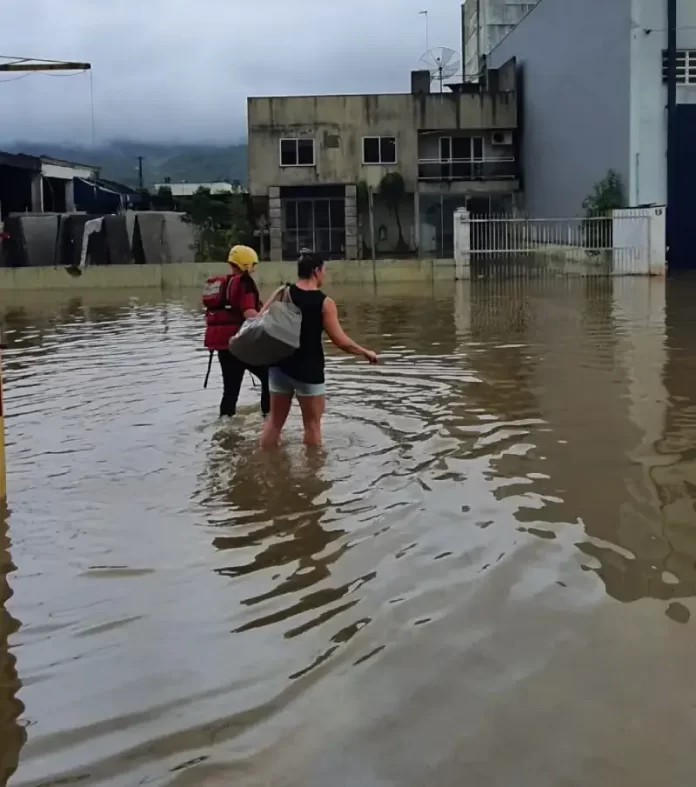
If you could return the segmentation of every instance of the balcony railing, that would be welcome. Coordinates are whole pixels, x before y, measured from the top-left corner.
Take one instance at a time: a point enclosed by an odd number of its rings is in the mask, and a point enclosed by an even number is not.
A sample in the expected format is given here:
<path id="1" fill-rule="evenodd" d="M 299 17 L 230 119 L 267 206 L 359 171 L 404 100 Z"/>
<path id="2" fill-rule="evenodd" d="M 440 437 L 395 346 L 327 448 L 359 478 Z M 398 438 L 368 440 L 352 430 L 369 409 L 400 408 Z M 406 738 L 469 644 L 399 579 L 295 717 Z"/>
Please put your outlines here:
<path id="1" fill-rule="evenodd" d="M 478 160 L 462 159 L 443 160 L 439 159 L 419 159 L 419 180 L 448 180 L 471 181 L 504 180 L 513 180 L 518 177 L 517 164 L 514 158 L 500 158 L 496 159 L 482 159 Z"/>

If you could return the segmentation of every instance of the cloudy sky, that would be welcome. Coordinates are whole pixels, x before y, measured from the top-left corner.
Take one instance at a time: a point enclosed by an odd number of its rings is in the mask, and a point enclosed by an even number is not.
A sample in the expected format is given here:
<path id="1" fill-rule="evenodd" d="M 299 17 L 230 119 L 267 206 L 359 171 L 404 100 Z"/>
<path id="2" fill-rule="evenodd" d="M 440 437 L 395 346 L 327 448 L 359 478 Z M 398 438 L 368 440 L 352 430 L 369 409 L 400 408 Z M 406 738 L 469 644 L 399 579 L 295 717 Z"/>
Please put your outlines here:
<path id="1" fill-rule="evenodd" d="M 460 49 L 459 0 L 118 0 L 2 0 L 2 26 L 0 30 L 0 55 L 92 62 L 97 141 L 126 137 L 139 140 L 237 142 L 245 135 L 245 100 L 248 95 L 271 95 L 409 90 L 409 71 L 416 67 L 425 47 L 425 24 L 419 10 L 429 9 L 429 45 Z M 8 74 L 0 74 L 0 142 L 14 140 L 92 142 L 89 75 L 65 76 L 39 74 L 20 79 Z"/>

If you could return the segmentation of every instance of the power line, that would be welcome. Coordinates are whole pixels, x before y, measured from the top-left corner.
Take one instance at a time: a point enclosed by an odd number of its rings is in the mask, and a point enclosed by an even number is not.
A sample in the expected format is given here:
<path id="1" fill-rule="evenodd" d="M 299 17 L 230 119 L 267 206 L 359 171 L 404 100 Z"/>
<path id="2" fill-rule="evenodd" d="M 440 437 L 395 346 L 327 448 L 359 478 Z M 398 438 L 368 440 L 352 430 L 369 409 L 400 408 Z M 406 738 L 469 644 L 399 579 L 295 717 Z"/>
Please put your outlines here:
<path id="1" fill-rule="evenodd" d="M 68 74 L 58 74 L 41 71 L 33 72 L 38 75 L 45 76 L 55 78 L 69 78 L 77 76 L 87 72 L 85 68 L 74 73 Z M 91 70 L 88 72 L 91 73 Z"/>
<path id="2" fill-rule="evenodd" d="M 29 77 L 33 75 L 34 74 L 29 73 L 28 74 L 24 74 L 16 77 L 3 79 L 0 79 L 0 83 L 7 83 L 21 80 Z"/>

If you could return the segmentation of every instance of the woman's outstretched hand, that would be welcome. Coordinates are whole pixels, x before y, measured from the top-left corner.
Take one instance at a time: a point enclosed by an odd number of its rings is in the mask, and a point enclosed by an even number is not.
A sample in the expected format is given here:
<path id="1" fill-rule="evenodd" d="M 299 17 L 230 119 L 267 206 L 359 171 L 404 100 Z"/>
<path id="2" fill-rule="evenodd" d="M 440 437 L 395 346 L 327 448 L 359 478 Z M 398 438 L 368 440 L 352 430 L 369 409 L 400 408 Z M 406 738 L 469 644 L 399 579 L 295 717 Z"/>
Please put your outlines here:
<path id="1" fill-rule="evenodd" d="M 375 352 L 368 350 L 364 350 L 363 354 L 365 359 L 371 364 L 377 364 L 379 360 L 378 356 Z"/>

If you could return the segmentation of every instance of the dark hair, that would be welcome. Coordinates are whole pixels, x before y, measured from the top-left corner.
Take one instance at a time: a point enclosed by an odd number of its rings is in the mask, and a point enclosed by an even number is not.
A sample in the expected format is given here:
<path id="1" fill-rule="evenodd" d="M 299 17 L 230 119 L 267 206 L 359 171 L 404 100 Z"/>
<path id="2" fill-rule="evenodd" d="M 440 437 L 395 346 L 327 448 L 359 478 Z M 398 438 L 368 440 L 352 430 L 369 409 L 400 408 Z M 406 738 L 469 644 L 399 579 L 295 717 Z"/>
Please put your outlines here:
<path id="1" fill-rule="evenodd" d="M 256 284 L 252 276 L 247 272 L 243 272 L 240 279 L 240 283 L 242 287 L 246 292 L 254 295 L 256 300 L 257 308 L 257 312 L 261 307 L 260 293 Z"/>
<path id="2" fill-rule="evenodd" d="M 315 271 L 323 267 L 324 261 L 320 255 L 308 249 L 301 249 L 297 264 L 297 274 L 299 279 L 309 279 L 313 275 Z"/>

